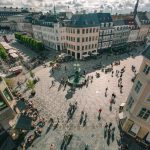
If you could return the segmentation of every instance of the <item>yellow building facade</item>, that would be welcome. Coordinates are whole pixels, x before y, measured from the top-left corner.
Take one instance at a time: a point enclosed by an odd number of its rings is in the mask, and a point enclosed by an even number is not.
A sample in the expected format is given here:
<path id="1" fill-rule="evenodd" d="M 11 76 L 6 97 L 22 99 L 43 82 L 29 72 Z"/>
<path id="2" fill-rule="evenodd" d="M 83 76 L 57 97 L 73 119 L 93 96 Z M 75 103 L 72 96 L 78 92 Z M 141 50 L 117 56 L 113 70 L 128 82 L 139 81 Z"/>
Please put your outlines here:
<path id="1" fill-rule="evenodd" d="M 0 125 L 5 129 L 9 129 L 7 128 L 11 127 L 10 122 L 15 116 L 16 112 L 15 114 L 14 107 L 16 103 L 12 94 L 5 82 L 3 78 L 0 77 Z"/>
<path id="2" fill-rule="evenodd" d="M 146 48 L 146 49 L 143 53 L 143 61 L 140 68 L 139 73 L 138 73 L 133 85 L 133 86 L 129 95 L 125 106 L 122 113 L 123 113 L 123 117 L 120 120 L 120 124 L 123 131 L 135 138 L 141 142 L 146 145 L 149 145 L 150 143 L 150 46 Z"/>

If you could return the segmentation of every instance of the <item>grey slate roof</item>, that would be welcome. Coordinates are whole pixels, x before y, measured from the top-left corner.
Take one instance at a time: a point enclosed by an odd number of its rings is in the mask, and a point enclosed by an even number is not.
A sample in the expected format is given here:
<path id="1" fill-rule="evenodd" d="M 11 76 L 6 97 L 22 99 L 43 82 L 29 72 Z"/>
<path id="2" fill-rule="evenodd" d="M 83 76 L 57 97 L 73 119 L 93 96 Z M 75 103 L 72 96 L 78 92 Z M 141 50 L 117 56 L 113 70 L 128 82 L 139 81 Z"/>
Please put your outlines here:
<path id="1" fill-rule="evenodd" d="M 150 44 L 144 51 L 142 54 L 143 56 L 150 60 Z"/>
<path id="2" fill-rule="evenodd" d="M 126 24 L 124 20 L 115 20 L 113 21 L 114 25 L 114 26 L 118 26 L 125 25 Z"/>
<path id="3" fill-rule="evenodd" d="M 149 20 L 146 15 L 146 12 L 138 12 L 137 15 L 140 21 L 143 20 Z"/>
<path id="4" fill-rule="evenodd" d="M 88 14 L 77 14 L 73 15 L 69 24 L 69 26 L 74 27 L 88 27 L 99 26 L 100 24 L 100 23 L 104 22 L 102 23 L 108 22 L 112 22 L 112 18 L 110 14 L 111 13 L 90 13 Z"/>

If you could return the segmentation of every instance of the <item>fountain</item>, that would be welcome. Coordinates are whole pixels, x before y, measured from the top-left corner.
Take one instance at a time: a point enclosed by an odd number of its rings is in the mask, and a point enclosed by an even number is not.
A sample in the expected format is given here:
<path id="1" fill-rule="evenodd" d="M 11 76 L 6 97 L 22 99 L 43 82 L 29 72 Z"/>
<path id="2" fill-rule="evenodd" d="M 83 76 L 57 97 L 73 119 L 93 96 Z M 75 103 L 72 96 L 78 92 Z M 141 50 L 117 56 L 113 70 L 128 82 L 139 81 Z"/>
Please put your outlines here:
<path id="1" fill-rule="evenodd" d="M 69 77 L 68 82 L 68 84 L 74 87 L 78 87 L 84 85 L 85 83 L 85 76 L 81 75 L 80 72 L 81 71 L 80 66 L 78 63 L 75 63 L 74 66 L 75 74 Z"/>

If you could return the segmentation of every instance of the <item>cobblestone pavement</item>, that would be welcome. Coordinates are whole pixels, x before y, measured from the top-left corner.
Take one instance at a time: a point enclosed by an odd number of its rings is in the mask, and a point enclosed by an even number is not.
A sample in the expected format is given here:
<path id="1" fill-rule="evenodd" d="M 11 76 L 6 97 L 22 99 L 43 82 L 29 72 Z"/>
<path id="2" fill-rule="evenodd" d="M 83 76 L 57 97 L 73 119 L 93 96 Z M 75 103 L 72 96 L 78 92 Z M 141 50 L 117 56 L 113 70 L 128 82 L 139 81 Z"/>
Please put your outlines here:
<path id="1" fill-rule="evenodd" d="M 142 61 L 142 56 L 136 56 L 135 58 L 129 57 L 125 54 L 126 55 L 117 56 L 121 58 L 121 65 L 117 66 L 114 66 L 114 72 L 115 74 L 115 70 L 121 70 L 124 66 L 126 67 L 125 72 L 123 76 L 123 92 L 121 95 L 117 83 L 118 78 L 114 75 L 114 77 L 111 77 L 111 73 L 106 74 L 100 70 L 93 70 L 92 67 L 100 62 L 100 60 L 93 60 L 82 62 L 80 62 L 81 69 L 89 73 L 87 75 L 94 75 L 93 83 L 89 83 L 88 87 L 77 88 L 74 94 L 68 98 L 66 98 L 67 92 L 70 88 L 68 85 L 65 90 L 62 88 L 58 91 L 59 84 L 61 78 L 73 73 L 73 66 L 74 62 L 62 64 L 61 70 L 56 70 L 52 76 L 51 73 L 51 68 L 42 68 L 42 67 L 35 69 L 35 75 L 41 79 L 36 86 L 36 94 L 34 98 L 32 98 L 36 107 L 40 110 L 42 116 L 49 120 L 50 117 L 54 118 L 54 122 L 56 122 L 58 116 L 60 120 L 59 125 L 57 129 L 53 131 L 52 129 L 45 135 L 46 128 L 48 127 L 47 123 L 43 129 L 42 136 L 36 140 L 33 144 L 29 149 L 34 150 L 48 150 L 51 144 L 55 144 L 57 150 L 59 150 L 62 142 L 65 131 L 73 133 L 73 137 L 70 143 L 67 148 L 67 150 L 84 150 L 85 144 L 88 144 L 90 150 L 118 150 L 118 145 L 116 139 L 120 138 L 119 137 L 119 132 L 117 128 L 117 121 L 118 111 L 119 105 L 123 102 L 125 102 L 131 89 L 132 85 L 131 78 L 135 75 L 131 70 L 131 66 L 134 65 L 138 73 L 140 65 Z M 107 144 L 107 141 L 104 137 L 104 127 L 105 123 L 111 121 L 115 127 L 115 134 L 114 141 L 110 140 L 110 144 Z M 67 111 L 69 107 L 69 103 L 73 103 L 77 101 L 78 105 L 77 109 L 74 114 L 72 120 L 66 123 L 67 119 Z M 85 127 L 79 125 L 80 116 L 82 109 L 87 115 L 87 123 Z M 110 100 L 113 91 L 116 95 L 116 102 L 113 106 L 111 111 L 109 110 Z M 105 55 L 102 59 L 102 63 L 106 65 L 106 66 L 116 59 L 116 56 L 114 59 L 110 56 L 107 60 Z M 97 118 L 98 114 L 98 110 L 102 107 L 101 119 L 99 122 Z M 52 80 L 55 80 L 55 86 L 49 89 Z M 105 88 L 108 87 L 108 96 L 106 97 L 104 96 Z M 95 72 L 100 72 L 100 78 L 95 78 Z M 67 67 L 67 72 L 63 71 L 65 66 Z M 131 150 L 135 149 L 130 147 Z M 137 54 L 139 53 L 137 50 Z"/>

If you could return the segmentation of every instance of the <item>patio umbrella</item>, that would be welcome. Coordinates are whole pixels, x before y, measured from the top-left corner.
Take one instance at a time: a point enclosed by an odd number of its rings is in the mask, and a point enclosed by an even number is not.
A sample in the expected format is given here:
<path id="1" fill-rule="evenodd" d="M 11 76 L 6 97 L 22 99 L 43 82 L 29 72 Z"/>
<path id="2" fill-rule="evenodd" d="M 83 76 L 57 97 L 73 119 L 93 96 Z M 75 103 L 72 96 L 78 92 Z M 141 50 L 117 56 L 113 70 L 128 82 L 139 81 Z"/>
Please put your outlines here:
<path id="1" fill-rule="evenodd" d="M 31 126 L 32 120 L 30 117 L 22 115 L 21 114 L 16 124 L 15 128 L 17 129 L 30 130 L 31 130 Z"/>

